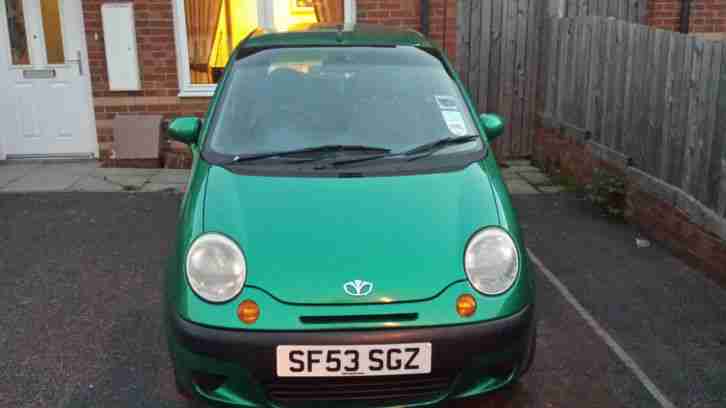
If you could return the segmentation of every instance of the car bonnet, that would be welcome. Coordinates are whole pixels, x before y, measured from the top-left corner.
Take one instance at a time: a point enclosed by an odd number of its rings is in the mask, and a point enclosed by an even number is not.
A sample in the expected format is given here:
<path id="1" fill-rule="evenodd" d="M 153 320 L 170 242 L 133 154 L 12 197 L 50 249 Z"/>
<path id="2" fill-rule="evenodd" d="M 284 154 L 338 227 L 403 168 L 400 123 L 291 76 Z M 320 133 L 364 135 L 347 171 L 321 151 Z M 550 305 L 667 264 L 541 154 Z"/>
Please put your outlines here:
<path id="1" fill-rule="evenodd" d="M 489 177 L 479 163 L 474 163 L 462 170 L 442 173 L 387 177 L 338 178 L 252 176 L 236 174 L 222 167 L 214 166 L 210 169 L 205 202 L 204 229 L 225 234 L 237 242 L 245 254 L 248 272 L 246 285 L 261 289 L 282 302 L 296 304 L 359 304 L 422 301 L 436 296 L 452 283 L 466 279 L 463 263 L 464 250 L 470 236 L 480 228 L 500 223 Z"/>

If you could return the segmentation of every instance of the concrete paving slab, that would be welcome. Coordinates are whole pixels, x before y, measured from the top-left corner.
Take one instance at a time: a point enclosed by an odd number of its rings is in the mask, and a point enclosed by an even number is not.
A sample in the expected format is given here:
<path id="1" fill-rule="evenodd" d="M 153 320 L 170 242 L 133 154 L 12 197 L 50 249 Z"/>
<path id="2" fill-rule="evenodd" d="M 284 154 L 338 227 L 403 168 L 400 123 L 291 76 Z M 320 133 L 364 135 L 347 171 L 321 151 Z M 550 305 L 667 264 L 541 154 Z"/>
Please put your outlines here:
<path id="1" fill-rule="evenodd" d="M 540 172 L 525 172 L 520 174 L 524 177 L 529 183 L 537 185 L 552 185 L 551 180 L 544 174 Z"/>
<path id="2" fill-rule="evenodd" d="M 101 178 L 94 177 L 90 176 L 85 176 L 80 179 L 73 185 L 70 188 L 70 190 L 77 191 L 91 191 L 108 192 L 123 191 L 123 187 L 120 185 Z"/>
<path id="3" fill-rule="evenodd" d="M 60 172 L 51 172 L 40 171 L 33 172 L 19 179 L 4 186 L 2 190 L 7 192 L 56 191 L 62 191 L 67 189 L 77 182 L 83 176 L 79 175 Z"/>
<path id="4" fill-rule="evenodd" d="M 550 186 L 539 186 L 537 187 L 541 192 L 546 193 L 559 193 L 565 191 L 564 187 L 562 186 L 557 185 L 554 185 Z"/>
<path id="5" fill-rule="evenodd" d="M 183 184 L 187 182 L 189 178 L 190 174 L 190 170 L 180 169 L 164 169 L 164 170 L 151 177 L 150 180 L 151 183 L 166 184 Z"/>
<path id="6" fill-rule="evenodd" d="M 99 164 L 97 161 L 85 160 L 87 161 L 67 162 L 48 162 L 42 163 L 40 167 L 35 170 L 39 171 L 70 174 L 75 175 L 86 175 L 92 173 L 98 168 Z"/>
<path id="7" fill-rule="evenodd" d="M 527 167 L 531 167 L 531 161 L 527 160 L 512 160 L 506 162 L 507 165 L 513 168 Z"/>
<path id="8" fill-rule="evenodd" d="M 179 169 L 100 168 L 98 161 L 60 161 L 8 162 L 0 164 L 0 192 L 81 191 L 97 191 L 101 192 L 120 191 L 162 191 L 167 190 L 184 191 L 190 174 L 188 169 Z"/>
<path id="9" fill-rule="evenodd" d="M 542 169 L 529 165 L 525 166 L 512 167 L 513 170 L 518 172 L 521 173 L 540 173 Z"/>
<path id="10" fill-rule="evenodd" d="M 111 176 L 134 177 L 145 177 L 149 178 L 157 174 L 162 171 L 162 169 L 156 168 L 151 169 L 133 168 L 99 168 L 94 171 L 93 175 L 104 176 Z"/>
<path id="11" fill-rule="evenodd" d="M 526 180 L 519 174 L 515 172 L 505 172 L 507 173 L 502 173 L 502 178 L 506 181 L 514 180 L 519 181 L 525 182 Z"/>
<path id="12" fill-rule="evenodd" d="M 39 163 L 13 163 L 9 164 L 0 164 L 0 188 L 28 174 L 32 171 L 40 167 L 42 165 Z"/>
<path id="13" fill-rule="evenodd" d="M 119 175 L 108 175 L 103 177 L 96 177 L 98 178 L 118 185 L 122 187 L 122 189 L 127 190 L 141 189 L 141 187 L 148 183 L 149 176 Z"/>
<path id="14" fill-rule="evenodd" d="M 510 194 L 514 195 L 527 194 L 539 194 L 539 192 L 531 185 L 525 181 L 515 180 L 504 180 L 509 190 Z"/>
<path id="15" fill-rule="evenodd" d="M 142 186 L 140 191 L 145 192 L 172 191 L 183 192 L 187 184 L 184 183 L 158 183 L 150 182 Z"/>

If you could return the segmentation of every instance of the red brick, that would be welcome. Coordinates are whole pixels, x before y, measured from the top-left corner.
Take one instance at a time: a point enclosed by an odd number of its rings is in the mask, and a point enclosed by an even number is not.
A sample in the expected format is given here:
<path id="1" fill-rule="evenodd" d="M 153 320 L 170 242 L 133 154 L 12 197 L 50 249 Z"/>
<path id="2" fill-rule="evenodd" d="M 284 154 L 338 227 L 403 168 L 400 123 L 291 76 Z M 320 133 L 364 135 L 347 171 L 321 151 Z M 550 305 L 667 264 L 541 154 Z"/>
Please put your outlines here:
<path id="1" fill-rule="evenodd" d="M 691 15 L 689 22 L 689 31 L 696 33 L 721 32 L 726 32 L 726 19 L 721 18 L 726 15 L 726 1 L 720 0 L 692 0 Z M 682 0 L 649 0 L 649 24 L 653 26 L 670 30 L 680 30 L 680 13 Z"/>

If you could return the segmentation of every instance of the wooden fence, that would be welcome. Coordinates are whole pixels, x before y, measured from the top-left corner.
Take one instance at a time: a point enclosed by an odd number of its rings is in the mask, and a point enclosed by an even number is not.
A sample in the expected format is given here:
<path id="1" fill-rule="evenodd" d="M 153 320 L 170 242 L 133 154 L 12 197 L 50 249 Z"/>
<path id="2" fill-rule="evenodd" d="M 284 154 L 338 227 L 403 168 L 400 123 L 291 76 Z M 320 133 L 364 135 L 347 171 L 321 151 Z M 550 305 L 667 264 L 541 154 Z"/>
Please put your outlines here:
<path id="1" fill-rule="evenodd" d="M 538 59 L 537 50 L 537 26 L 541 0 L 460 0 L 458 4 L 458 33 L 457 60 L 461 77 L 480 112 L 496 112 L 507 118 L 507 133 L 494 146 L 497 157 L 514 157 L 529 155 L 532 149 L 532 125 L 534 117 Z"/>
<path id="2" fill-rule="evenodd" d="M 609 17 L 613 17 L 617 19 L 636 23 L 647 24 L 647 0 L 542 0 L 548 2 L 548 12 L 549 16 L 564 17 L 596 16 Z"/>
<path id="3" fill-rule="evenodd" d="M 544 118 L 558 126 L 569 126 L 579 129 L 590 139 L 626 155 L 631 159 L 632 165 L 681 189 L 721 215 L 726 215 L 726 43 L 706 40 L 607 18 L 582 17 L 578 18 L 549 18 L 545 22 Z"/>
<path id="4" fill-rule="evenodd" d="M 502 158 L 529 156 L 532 152 L 534 115 L 536 110 L 535 102 L 538 86 L 538 72 L 540 67 L 543 24 L 546 16 L 570 16 L 595 15 L 610 16 L 630 21 L 641 22 L 646 20 L 645 0 L 458 0 L 458 13 L 457 63 L 462 78 L 480 112 L 497 112 L 507 119 L 507 133 L 494 146 L 497 156 Z"/>

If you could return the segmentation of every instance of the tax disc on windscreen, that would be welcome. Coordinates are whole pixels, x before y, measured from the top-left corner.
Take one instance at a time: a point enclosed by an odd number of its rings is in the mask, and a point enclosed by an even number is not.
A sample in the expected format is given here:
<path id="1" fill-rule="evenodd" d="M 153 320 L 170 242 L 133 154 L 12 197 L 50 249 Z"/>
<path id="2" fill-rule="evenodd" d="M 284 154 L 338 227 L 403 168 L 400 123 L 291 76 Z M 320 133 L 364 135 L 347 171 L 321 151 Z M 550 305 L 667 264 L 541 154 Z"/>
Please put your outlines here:
<path id="1" fill-rule="evenodd" d="M 445 122 L 450 132 L 457 136 L 463 136 L 467 134 L 467 130 L 465 122 L 462 114 L 458 111 L 441 110 L 441 112 Z"/>

